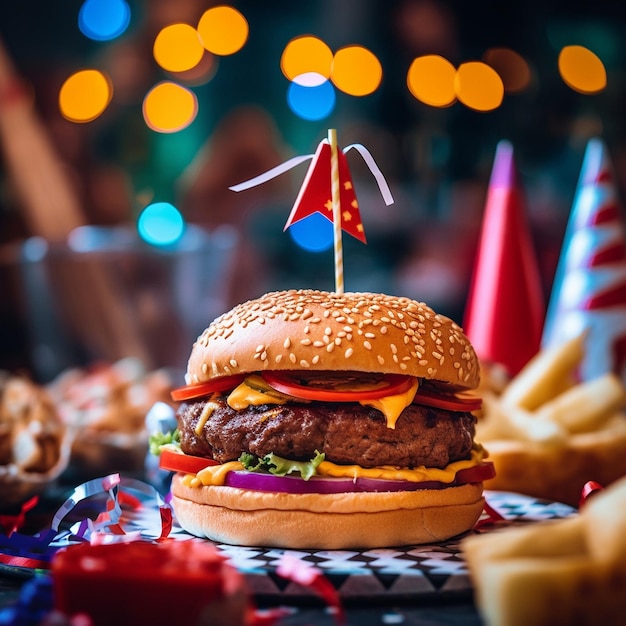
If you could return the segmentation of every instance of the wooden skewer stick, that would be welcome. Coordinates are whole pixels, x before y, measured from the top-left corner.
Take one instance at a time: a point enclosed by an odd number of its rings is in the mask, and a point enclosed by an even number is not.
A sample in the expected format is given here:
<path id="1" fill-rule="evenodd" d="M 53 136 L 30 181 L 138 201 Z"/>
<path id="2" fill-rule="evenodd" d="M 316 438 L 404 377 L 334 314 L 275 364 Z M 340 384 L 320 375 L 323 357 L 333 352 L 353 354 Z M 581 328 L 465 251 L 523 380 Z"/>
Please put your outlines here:
<path id="1" fill-rule="evenodd" d="M 344 284 L 343 261 L 341 209 L 339 168 L 338 161 L 338 153 L 337 134 L 335 129 L 329 129 L 328 133 L 328 137 L 331 150 L 331 191 L 333 215 L 334 260 L 335 274 L 335 291 L 340 294 L 344 293 Z"/>

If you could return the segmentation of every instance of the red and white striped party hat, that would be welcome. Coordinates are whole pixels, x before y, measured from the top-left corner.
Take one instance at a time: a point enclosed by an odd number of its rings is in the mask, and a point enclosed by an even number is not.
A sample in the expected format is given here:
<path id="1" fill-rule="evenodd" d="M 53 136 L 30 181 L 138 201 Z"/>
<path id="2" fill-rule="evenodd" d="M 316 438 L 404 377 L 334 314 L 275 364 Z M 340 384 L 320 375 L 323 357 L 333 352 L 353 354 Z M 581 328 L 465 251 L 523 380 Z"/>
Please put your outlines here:
<path id="1" fill-rule="evenodd" d="M 595 138 L 588 142 L 552 288 L 542 341 L 542 347 L 550 347 L 585 332 L 585 357 L 578 373 L 581 380 L 590 380 L 608 372 L 616 372 L 626 383 L 626 233 L 614 173 L 606 145 L 601 139 Z"/>

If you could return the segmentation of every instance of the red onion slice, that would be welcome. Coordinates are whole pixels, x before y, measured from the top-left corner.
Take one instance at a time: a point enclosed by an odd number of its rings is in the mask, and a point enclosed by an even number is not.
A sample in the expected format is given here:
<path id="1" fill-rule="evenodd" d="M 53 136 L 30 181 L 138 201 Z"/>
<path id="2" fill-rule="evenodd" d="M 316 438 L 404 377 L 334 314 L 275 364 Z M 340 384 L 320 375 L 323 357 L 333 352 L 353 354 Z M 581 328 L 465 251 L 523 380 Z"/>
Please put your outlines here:
<path id="1" fill-rule="evenodd" d="M 320 494 L 376 492 L 414 491 L 424 489 L 441 489 L 462 484 L 487 480 L 495 475 L 493 463 L 485 462 L 480 465 L 460 470 L 457 474 L 454 481 L 450 483 L 443 483 L 439 481 L 429 481 L 415 482 L 403 480 L 396 480 L 376 479 L 359 477 L 355 479 L 343 478 L 312 477 L 307 481 L 295 476 L 277 476 L 268 473 L 241 471 L 230 471 L 226 476 L 224 485 L 231 487 L 259 491 L 297 494 L 316 493 Z"/>

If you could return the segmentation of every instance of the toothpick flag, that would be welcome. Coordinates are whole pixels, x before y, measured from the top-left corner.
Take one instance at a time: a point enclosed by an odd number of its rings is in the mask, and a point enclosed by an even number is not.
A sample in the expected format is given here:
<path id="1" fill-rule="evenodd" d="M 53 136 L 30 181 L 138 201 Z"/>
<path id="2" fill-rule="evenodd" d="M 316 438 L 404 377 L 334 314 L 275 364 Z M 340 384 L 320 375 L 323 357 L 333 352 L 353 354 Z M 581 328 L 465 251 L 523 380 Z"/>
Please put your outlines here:
<path id="1" fill-rule="evenodd" d="M 341 242 L 341 230 L 346 232 L 360 241 L 366 243 L 365 231 L 362 222 L 358 203 L 346 156 L 349 150 L 354 149 L 359 153 L 375 178 L 384 201 L 387 206 L 393 203 L 393 197 L 384 176 L 368 150 L 362 144 L 352 144 L 342 150 L 337 148 L 335 130 L 330 128 L 327 140 L 321 141 L 314 154 L 295 157 L 254 178 L 231 187 L 231 191 L 243 191 L 264 183 L 306 161 L 311 161 L 301 188 L 285 225 L 284 229 L 317 212 L 322 215 L 334 224 L 335 280 L 338 293 L 343 292 L 343 264 Z"/>
<path id="2" fill-rule="evenodd" d="M 611 162 L 606 146 L 602 140 L 595 138 L 588 142 L 552 288 L 542 341 L 544 347 L 552 346 L 585 332 L 585 357 L 578 374 L 581 380 L 589 380 L 612 371 L 626 380 L 626 233 Z"/>
<path id="3" fill-rule="evenodd" d="M 331 145 L 330 140 L 320 142 L 315 153 L 284 229 L 316 212 L 320 213 L 334 223 L 332 188 Z M 339 205 L 341 209 L 341 227 L 346 232 L 366 244 L 366 239 L 354 188 L 345 153 L 337 149 L 339 194 Z"/>
<path id="4" fill-rule="evenodd" d="M 544 314 L 544 300 L 539 269 L 524 208 L 521 190 L 517 177 L 512 145 L 507 141 L 500 141 L 497 147 L 482 225 L 481 237 L 463 324 L 466 334 L 472 342 L 480 359 L 505 366 L 510 375 L 515 375 L 539 351 Z"/>

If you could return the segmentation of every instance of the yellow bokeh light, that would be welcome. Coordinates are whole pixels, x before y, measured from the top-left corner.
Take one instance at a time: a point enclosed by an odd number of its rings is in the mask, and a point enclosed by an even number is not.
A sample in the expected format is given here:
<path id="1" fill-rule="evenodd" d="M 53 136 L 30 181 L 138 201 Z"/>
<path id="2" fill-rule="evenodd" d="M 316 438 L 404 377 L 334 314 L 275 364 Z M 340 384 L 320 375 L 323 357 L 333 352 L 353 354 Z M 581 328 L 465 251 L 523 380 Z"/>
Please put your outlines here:
<path id="1" fill-rule="evenodd" d="M 295 38 L 288 42 L 283 51 L 280 62 L 281 71 L 288 80 L 296 80 L 299 75 L 314 73 L 329 79 L 334 54 L 327 44 L 317 37 L 306 35 Z"/>
<path id="2" fill-rule="evenodd" d="M 593 94 L 601 91 L 607 86 L 607 77 L 605 68 L 601 60 L 590 50 L 582 46 L 573 45 L 564 47 L 559 54 L 558 65 L 560 74 L 565 83 L 575 91 L 585 94 Z"/>
<path id="3" fill-rule="evenodd" d="M 448 60 L 438 55 L 424 55 L 413 60 L 407 73 L 407 86 L 414 97 L 425 104 L 436 107 L 448 107 L 456 101 L 455 85 L 454 84 L 456 69 Z"/>
<path id="4" fill-rule="evenodd" d="M 339 49 L 334 56 L 331 71 L 331 79 L 337 88 L 350 95 L 357 96 L 364 96 L 373 93 L 380 85 L 382 78 L 382 65 L 376 56 L 365 47 L 353 45 Z"/>
<path id="5" fill-rule="evenodd" d="M 190 25 L 182 23 L 176 23 L 164 27 L 156 36 L 153 47 L 153 54 L 156 61 L 164 70 L 174 72 L 182 72 L 192 69 L 200 63 L 205 51 L 197 31 Z"/>
<path id="6" fill-rule="evenodd" d="M 455 89 L 458 100 L 470 108 L 480 111 L 490 111 L 496 109 L 502 102 L 504 94 L 504 84 L 498 73 L 490 66 L 482 62 L 472 61 L 460 65 L 454 79 Z"/>
<path id="7" fill-rule="evenodd" d="M 245 17 L 233 7 L 222 5 L 206 10 L 200 19 L 197 28 L 204 46 L 211 53 L 222 56 L 230 55 L 239 51 L 246 43 L 249 32 L 249 26 Z"/>
<path id="8" fill-rule="evenodd" d="M 503 82 L 505 92 L 510 93 L 519 93 L 528 88 L 531 82 L 531 71 L 529 65 L 523 57 L 512 49 L 500 47 L 487 50 L 483 56 L 483 61 L 493 68 L 500 76 Z"/>
<path id="9" fill-rule="evenodd" d="M 102 72 L 92 69 L 84 69 L 76 72 L 66 79 L 59 92 L 59 108 L 62 115 L 70 121 L 82 123 L 92 121 L 101 115 L 111 101 L 112 91 L 111 81 Z"/>
<path id="10" fill-rule="evenodd" d="M 197 98 L 193 92 L 173 82 L 165 81 L 152 88 L 144 98 L 143 107 L 143 114 L 146 124 L 153 130 L 164 133 L 171 133 L 179 131 L 187 127 L 195 119 L 198 109 Z"/>

